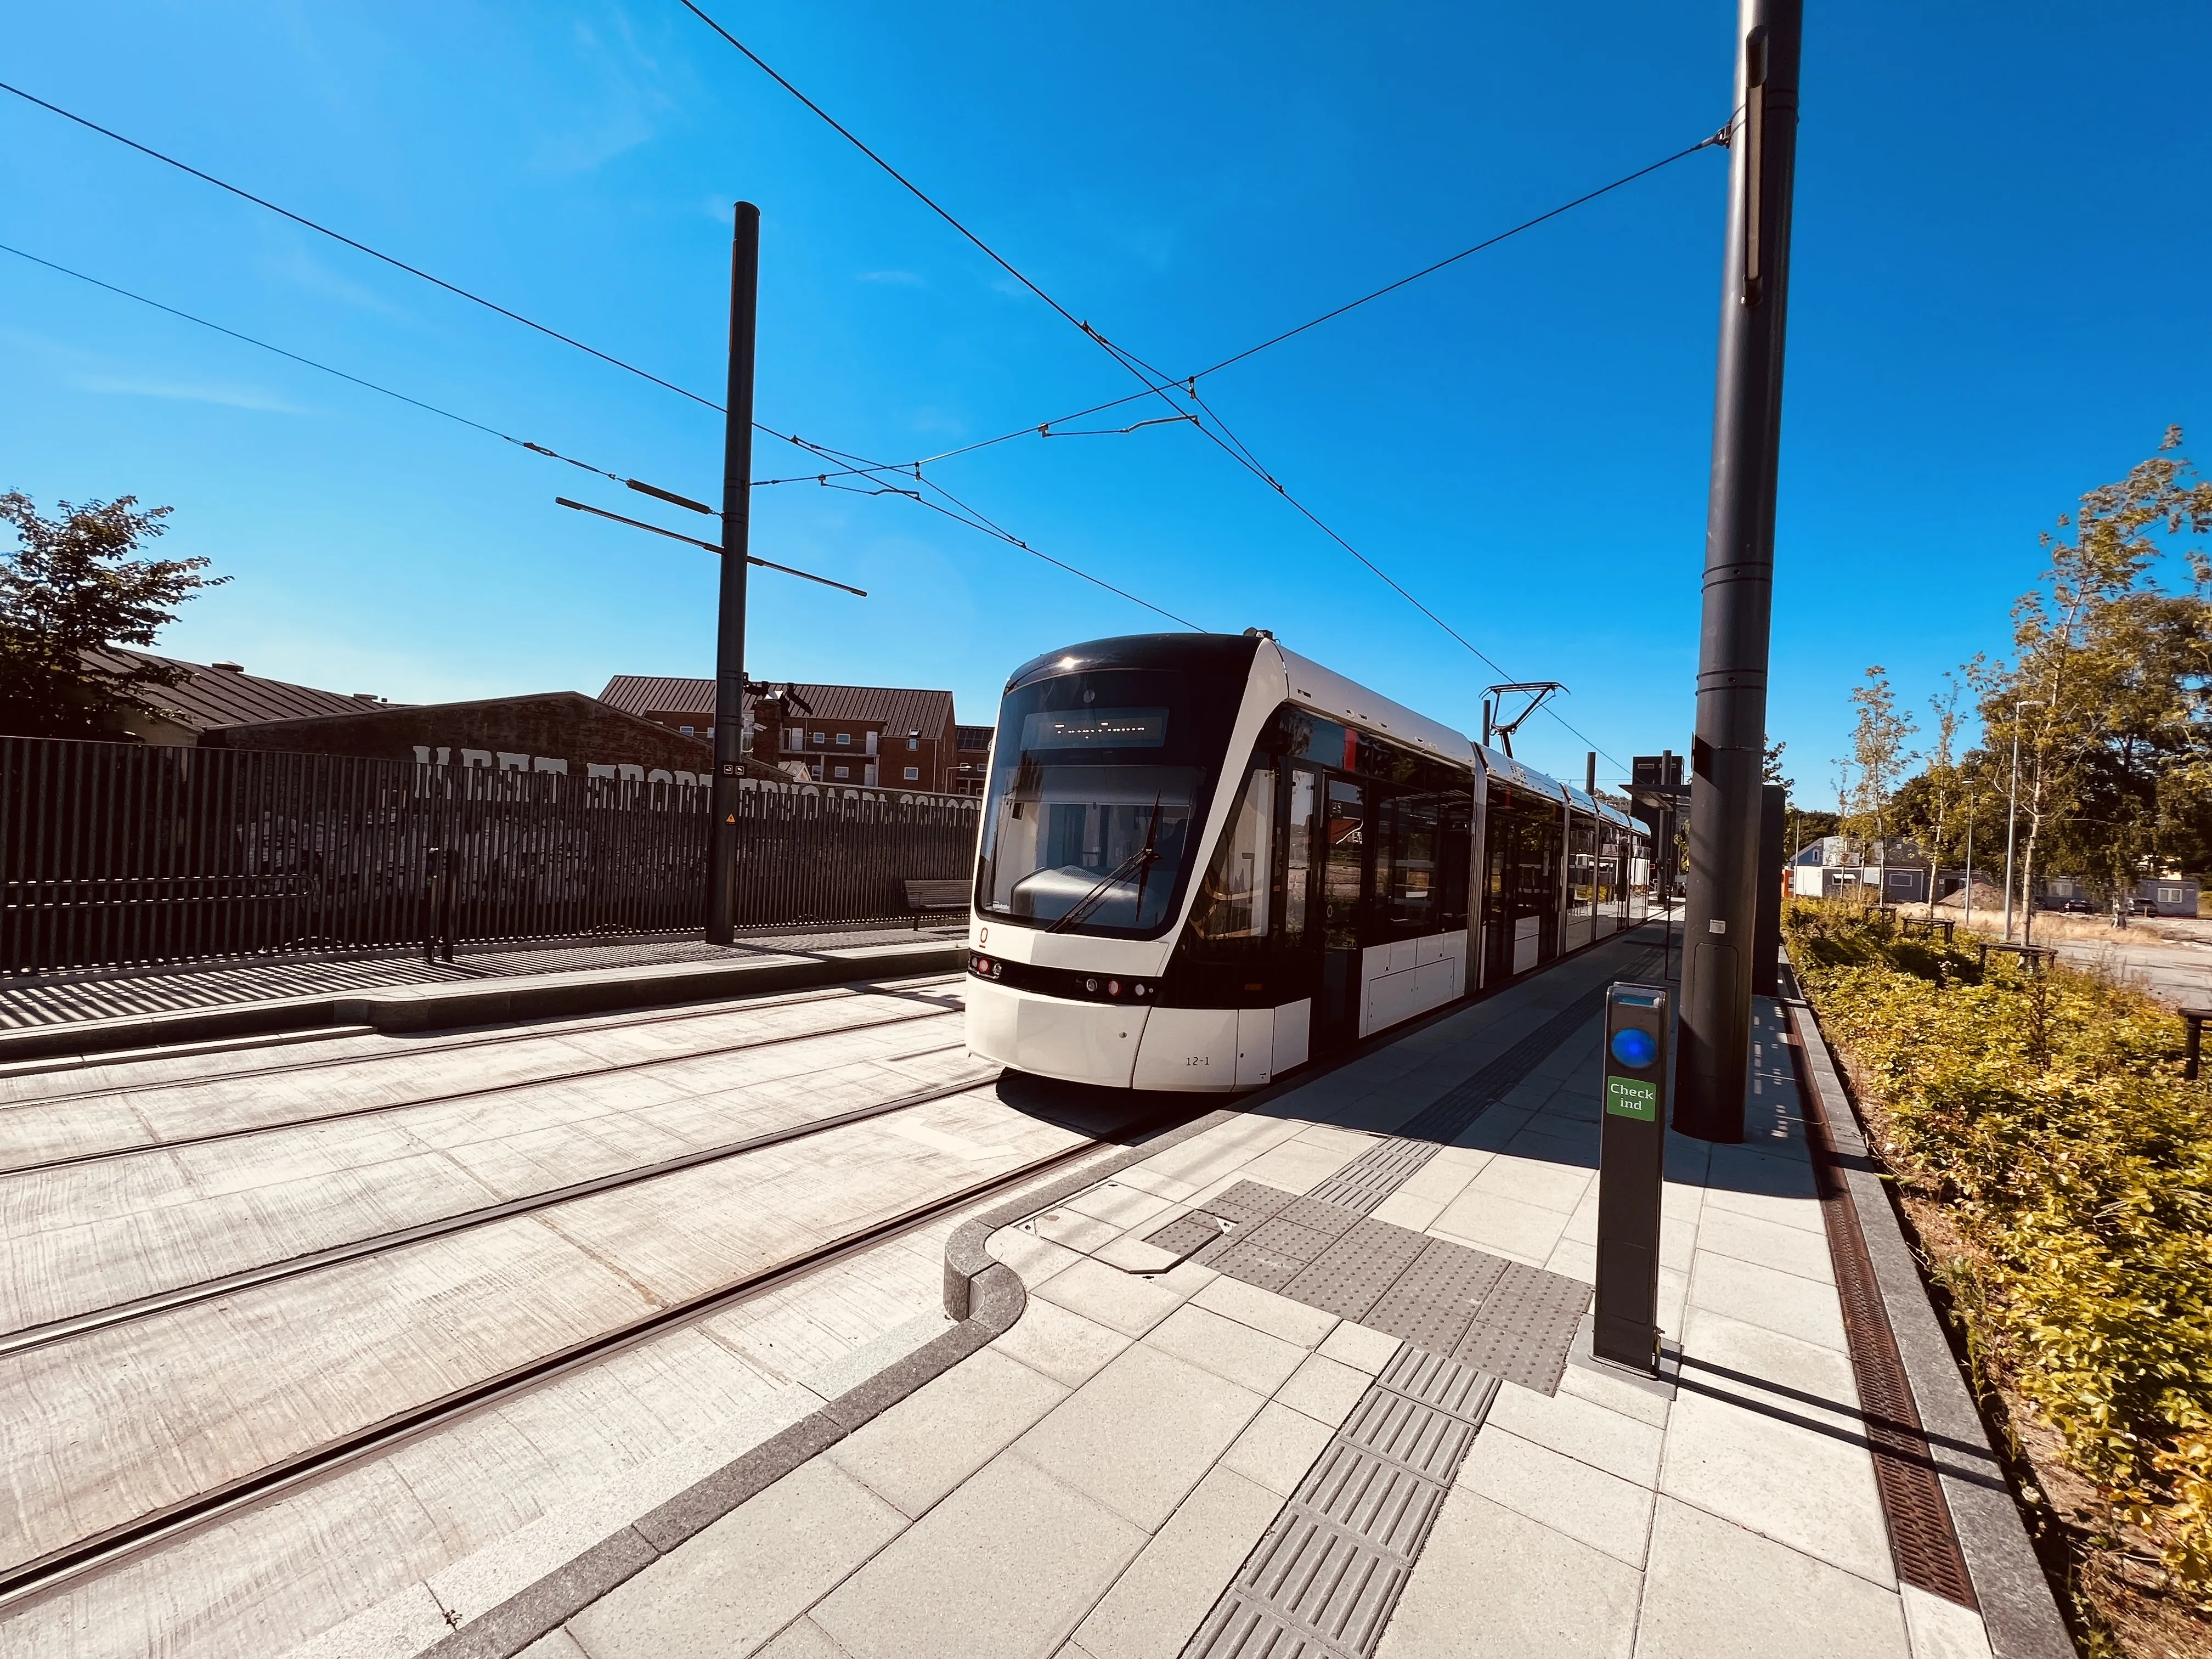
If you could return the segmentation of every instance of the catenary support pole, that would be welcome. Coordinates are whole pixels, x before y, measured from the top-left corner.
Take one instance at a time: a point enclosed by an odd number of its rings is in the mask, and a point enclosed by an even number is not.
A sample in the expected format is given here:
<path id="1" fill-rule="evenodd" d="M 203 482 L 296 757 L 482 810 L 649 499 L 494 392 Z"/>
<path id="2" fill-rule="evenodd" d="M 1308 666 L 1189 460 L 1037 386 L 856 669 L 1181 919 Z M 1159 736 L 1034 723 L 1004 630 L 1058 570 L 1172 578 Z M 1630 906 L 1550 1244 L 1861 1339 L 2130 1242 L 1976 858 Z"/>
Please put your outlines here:
<path id="1" fill-rule="evenodd" d="M 743 749 L 750 501 L 760 210 L 754 204 L 740 201 L 734 205 L 720 591 L 718 613 L 714 742 L 715 759 L 708 862 L 708 939 L 726 945 L 732 940 L 736 905 L 738 813 L 744 767 Z"/>
<path id="2" fill-rule="evenodd" d="M 1739 42 L 1698 675 L 1682 984 L 1673 1122 L 1682 1133 L 1713 1141 L 1741 1141 L 1747 1080 L 1753 945 L 1789 251 L 1797 118 L 1802 0 L 1740 0 Z"/>

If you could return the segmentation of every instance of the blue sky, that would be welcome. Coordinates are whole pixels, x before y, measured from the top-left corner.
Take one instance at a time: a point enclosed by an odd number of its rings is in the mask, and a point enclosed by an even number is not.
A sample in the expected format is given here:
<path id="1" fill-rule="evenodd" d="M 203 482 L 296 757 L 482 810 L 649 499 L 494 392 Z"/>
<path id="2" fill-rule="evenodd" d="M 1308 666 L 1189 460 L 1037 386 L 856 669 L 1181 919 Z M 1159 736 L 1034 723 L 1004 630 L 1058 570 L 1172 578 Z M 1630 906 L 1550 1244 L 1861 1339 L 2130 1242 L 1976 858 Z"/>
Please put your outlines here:
<path id="1" fill-rule="evenodd" d="M 671 0 L 632 4 L 80 3 L 15 16 L 0 76 L 712 398 L 721 392 L 731 199 L 764 211 L 758 413 L 769 425 L 888 461 L 929 454 L 1122 394 L 1123 373 Z M 1820 799 L 1848 726 L 1847 688 L 1874 661 L 1920 707 L 1946 667 L 2007 641 L 2008 604 L 2039 572 L 2039 529 L 2182 422 L 2212 452 L 2202 88 L 2212 15 L 2190 8 L 1861 4 L 1809 9 L 1782 483 L 1771 714 L 1803 795 Z M 915 7 L 714 3 L 708 9 L 1079 315 L 1170 373 L 1186 373 L 1707 135 L 1727 114 L 1733 7 Z M 1697 638 L 1725 155 L 1691 159 L 1206 382 L 1210 404 L 1295 494 L 1516 677 L 1565 680 L 1567 717 L 1613 757 L 1687 745 Z M 555 507 L 564 493 L 693 532 L 708 522 L 0 254 L 0 482 L 46 502 L 128 493 L 177 508 L 165 551 L 208 554 L 234 582 L 188 607 L 166 647 L 319 685 L 416 701 L 601 685 L 608 673 L 710 672 L 713 557 Z M 0 97 L 0 240 L 611 470 L 714 500 L 721 462 L 720 417 L 9 98 Z M 939 480 L 1030 543 L 1210 628 L 1272 627 L 1287 644 L 1462 729 L 1475 726 L 1487 669 L 1193 431 L 1164 425 L 1124 436 L 1020 440 L 942 466 Z M 1054 644 L 1164 625 L 1144 611 L 913 505 L 801 484 L 756 491 L 755 551 L 868 587 L 866 601 L 757 573 L 750 666 L 772 678 L 951 686 L 964 719 L 988 720 L 1006 669 Z M 1539 716 L 1521 752 L 1577 778 L 1584 740 Z M 787 445 L 761 443 L 757 477 L 818 469 Z"/>

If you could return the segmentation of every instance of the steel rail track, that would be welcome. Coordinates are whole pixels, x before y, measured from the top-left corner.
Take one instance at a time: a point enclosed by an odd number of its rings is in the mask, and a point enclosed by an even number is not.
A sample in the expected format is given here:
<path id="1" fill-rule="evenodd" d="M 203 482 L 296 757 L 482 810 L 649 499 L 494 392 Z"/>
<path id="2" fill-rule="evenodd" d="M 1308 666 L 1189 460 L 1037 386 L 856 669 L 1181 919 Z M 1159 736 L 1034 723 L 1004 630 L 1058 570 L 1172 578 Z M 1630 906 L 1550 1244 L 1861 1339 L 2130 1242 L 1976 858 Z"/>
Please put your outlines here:
<path id="1" fill-rule="evenodd" d="M 492 1406 L 691 1321 L 711 1315 L 1100 1150 L 1104 1138 L 1092 1138 L 844 1235 L 763 1271 L 608 1331 L 352 1432 L 148 1515 L 0 1572 L 0 1613 L 8 1613 L 106 1566 L 234 1515 L 252 1504 L 429 1432 L 473 1411 Z"/>
<path id="2" fill-rule="evenodd" d="M 308 1127 L 388 1112 L 401 1112 L 506 1092 L 631 1073 L 800 1042 L 818 1040 L 904 1024 L 955 1017 L 962 1011 L 933 1006 L 928 1011 L 748 1040 L 677 1054 L 653 1056 L 630 1061 L 606 1063 L 414 1098 L 369 1104 L 134 1146 L 118 1146 L 13 1165 L 0 1165 L 0 1179 L 94 1163 L 169 1152 L 262 1134 Z"/>
<path id="3" fill-rule="evenodd" d="M 990 1066 L 957 1081 L 824 1117 L 811 1119 L 732 1141 L 473 1209 L 111 1305 L 104 1309 L 0 1334 L 0 1359 L 249 1289 L 371 1256 L 605 1192 L 612 1191 L 964 1093 L 996 1079 L 1001 1069 Z M 957 1043 L 907 1056 L 946 1052 Z"/>
<path id="4" fill-rule="evenodd" d="M 532 1022 L 533 1029 L 502 1031 L 495 1027 L 450 1028 L 485 1033 L 372 1054 L 327 1056 L 278 1065 L 82 1088 L 0 1102 L 0 1114 L 22 1108 L 297 1073 L 536 1041 L 556 1041 L 564 1036 L 618 1026 L 627 1029 L 729 1016 L 750 1011 L 849 1000 L 868 995 L 911 999 L 921 988 L 960 981 L 964 976 L 957 972 L 926 974 L 881 981 L 859 981 L 749 999 L 742 996 L 666 1012 L 626 1019 L 623 1010 L 599 1015 L 550 1017 Z M 161 1056 L 139 1050 L 129 1064 L 152 1064 Z"/>

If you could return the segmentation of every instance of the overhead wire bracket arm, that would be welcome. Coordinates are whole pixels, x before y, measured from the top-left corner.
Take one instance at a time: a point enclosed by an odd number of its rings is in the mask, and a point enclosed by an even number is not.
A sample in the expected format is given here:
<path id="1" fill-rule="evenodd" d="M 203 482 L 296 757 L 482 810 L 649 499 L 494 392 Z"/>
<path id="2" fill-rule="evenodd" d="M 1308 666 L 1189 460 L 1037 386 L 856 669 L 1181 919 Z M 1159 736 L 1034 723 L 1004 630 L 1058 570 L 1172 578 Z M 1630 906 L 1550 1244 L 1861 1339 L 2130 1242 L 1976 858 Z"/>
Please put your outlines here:
<path id="1" fill-rule="evenodd" d="M 610 520 L 720 555 L 725 550 L 720 544 L 710 543 L 567 498 L 556 496 L 556 505 Z M 747 564 L 769 568 L 862 597 L 868 597 L 866 590 L 750 555 Z"/>

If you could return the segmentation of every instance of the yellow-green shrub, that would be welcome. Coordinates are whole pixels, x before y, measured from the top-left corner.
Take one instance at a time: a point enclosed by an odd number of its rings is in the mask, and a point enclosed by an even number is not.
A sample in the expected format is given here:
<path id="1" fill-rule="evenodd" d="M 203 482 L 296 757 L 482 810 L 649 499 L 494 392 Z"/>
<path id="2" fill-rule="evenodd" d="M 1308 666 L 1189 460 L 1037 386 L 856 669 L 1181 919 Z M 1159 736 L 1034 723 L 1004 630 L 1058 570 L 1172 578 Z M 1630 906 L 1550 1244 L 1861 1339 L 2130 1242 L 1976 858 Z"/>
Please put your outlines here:
<path id="1" fill-rule="evenodd" d="M 1969 1313 L 1977 1344 L 2063 1436 L 2074 1464 L 2159 1542 L 2168 1571 L 2196 1596 L 2212 1595 L 2212 1092 L 2180 1079 L 2181 1022 L 2139 994 L 2062 970 L 2031 976 L 1993 967 L 1988 983 L 1939 985 L 1933 965 L 1944 953 L 1898 939 L 1886 918 L 1847 907 L 1795 902 L 1785 919 L 1793 961 L 1828 1033 L 1884 1108 L 1900 1170 L 1941 1200 L 1978 1255 Z"/>

